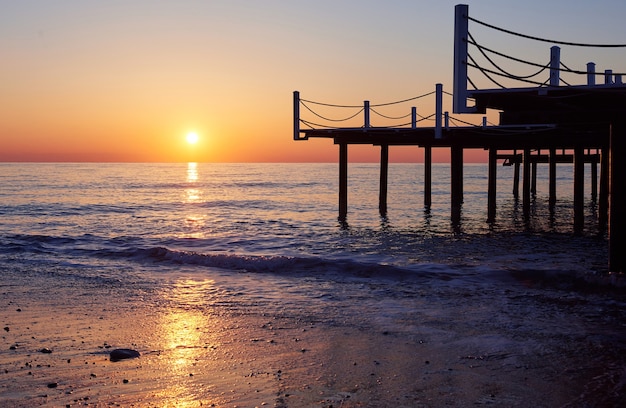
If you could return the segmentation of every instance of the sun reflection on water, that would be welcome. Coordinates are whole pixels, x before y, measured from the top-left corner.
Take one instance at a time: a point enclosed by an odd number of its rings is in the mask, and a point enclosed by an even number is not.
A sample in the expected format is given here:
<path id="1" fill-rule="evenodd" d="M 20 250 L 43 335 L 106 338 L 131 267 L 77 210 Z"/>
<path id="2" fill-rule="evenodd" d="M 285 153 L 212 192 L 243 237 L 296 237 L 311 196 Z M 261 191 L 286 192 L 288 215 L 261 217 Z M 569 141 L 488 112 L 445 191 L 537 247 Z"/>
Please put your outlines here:
<path id="1" fill-rule="evenodd" d="M 167 406 L 167 401 L 175 401 L 174 407 L 197 407 L 201 401 L 209 397 L 210 390 L 205 387 L 199 387 L 197 382 L 207 374 L 215 371 L 210 367 L 214 363 L 212 354 L 219 345 L 219 330 L 221 326 L 219 318 L 207 313 L 207 297 L 210 293 L 215 291 L 214 281 L 209 279 L 198 280 L 182 279 L 175 283 L 173 287 L 163 295 L 169 307 L 163 312 L 159 325 L 161 357 L 164 374 L 171 380 L 164 382 L 168 385 L 158 392 L 157 399 Z"/>
<path id="2" fill-rule="evenodd" d="M 187 185 L 184 191 L 183 200 L 183 204 L 199 204 L 204 202 L 203 193 L 202 189 L 198 187 L 199 177 L 198 163 L 190 162 L 187 165 L 186 179 Z M 205 238 L 206 215 L 197 211 L 201 210 L 195 206 L 190 206 L 189 211 L 186 215 L 184 222 L 185 226 L 185 232 L 183 235 L 184 238 Z"/>

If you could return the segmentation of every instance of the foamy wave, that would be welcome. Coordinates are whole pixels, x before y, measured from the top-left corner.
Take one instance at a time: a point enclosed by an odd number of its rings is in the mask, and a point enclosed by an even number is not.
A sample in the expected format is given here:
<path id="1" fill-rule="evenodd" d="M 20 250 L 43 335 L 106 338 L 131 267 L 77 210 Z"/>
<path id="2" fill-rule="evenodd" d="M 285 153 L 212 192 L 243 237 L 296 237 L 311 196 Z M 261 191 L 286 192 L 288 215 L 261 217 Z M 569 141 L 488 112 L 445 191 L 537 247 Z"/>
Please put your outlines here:
<path id="1" fill-rule="evenodd" d="M 357 262 L 350 260 L 279 256 L 261 256 L 230 254 L 206 254 L 194 252 L 172 250 L 162 247 L 155 247 L 147 249 L 137 250 L 134 255 L 136 259 L 179 264 L 184 265 L 192 265 L 246 272 L 304 274 L 313 273 L 337 273 L 355 276 L 385 276 L 389 277 L 408 274 L 409 270 L 388 265 L 372 264 Z"/>

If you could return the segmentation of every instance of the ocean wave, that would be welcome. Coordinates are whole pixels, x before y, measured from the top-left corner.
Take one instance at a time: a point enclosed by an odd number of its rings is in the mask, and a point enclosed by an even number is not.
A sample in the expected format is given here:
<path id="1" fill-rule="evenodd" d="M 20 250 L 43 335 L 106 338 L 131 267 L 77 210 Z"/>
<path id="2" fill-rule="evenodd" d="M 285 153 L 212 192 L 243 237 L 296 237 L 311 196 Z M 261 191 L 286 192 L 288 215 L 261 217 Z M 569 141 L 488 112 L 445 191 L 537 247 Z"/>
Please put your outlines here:
<path id="1" fill-rule="evenodd" d="M 128 254 L 138 261 L 164 262 L 174 264 L 215 268 L 245 272 L 254 272 L 261 273 L 266 272 L 278 274 L 307 274 L 340 273 L 353 276 L 366 277 L 374 276 L 381 277 L 395 277 L 404 276 L 410 273 L 408 269 L 387 265 L 360 262 L 344 259 L 333 259 L 309 257 L 294 257 L 281 255 L 271 256 L 231 254 L 209 254 L 186 251 L 174 250 L 163 247 L 153 247 L 144 249 L 137 249 Z"/>

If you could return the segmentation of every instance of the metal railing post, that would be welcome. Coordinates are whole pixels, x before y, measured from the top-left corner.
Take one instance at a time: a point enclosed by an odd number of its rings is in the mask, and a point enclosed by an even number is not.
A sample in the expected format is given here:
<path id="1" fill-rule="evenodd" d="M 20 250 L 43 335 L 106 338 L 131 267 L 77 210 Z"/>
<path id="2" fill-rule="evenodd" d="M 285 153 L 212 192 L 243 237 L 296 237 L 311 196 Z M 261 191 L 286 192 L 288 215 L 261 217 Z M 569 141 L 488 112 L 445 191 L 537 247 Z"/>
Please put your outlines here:
<path id="1" fill-rule="evenodd" d="M 587 85 L 590 86 L 594 86 L 595 84 L 595 63 L 591 62 L 587 62 Z"/>
<path id="2" fill-rule="evenodd" d="M 550 86 L 559 86 L 560 82 L 560 47 L 556 46 L 552 46 L 550 50 L 551 50 L 550 57 L 550 78 L 549 82 Z"/>
<path id="3" fill-rule="evenodd" d="M 300 131 L 299 127 L 300 123 L 300 97 L 298 91 L 293 91 L 293 116 L 294 114 L 293 121 L 294 119 L 293 126 L 293 136 L 294 140 L 300 140 Z"/>
<path id="4" fill-rule="evenodd" d="M 443 96 L 443 85 L 439 83 L 436 86 L 436 96 L 435 119 L 435 138 L 439 139 L 442 138 L 442 111 L 443 99 L 442 94 Z"/>

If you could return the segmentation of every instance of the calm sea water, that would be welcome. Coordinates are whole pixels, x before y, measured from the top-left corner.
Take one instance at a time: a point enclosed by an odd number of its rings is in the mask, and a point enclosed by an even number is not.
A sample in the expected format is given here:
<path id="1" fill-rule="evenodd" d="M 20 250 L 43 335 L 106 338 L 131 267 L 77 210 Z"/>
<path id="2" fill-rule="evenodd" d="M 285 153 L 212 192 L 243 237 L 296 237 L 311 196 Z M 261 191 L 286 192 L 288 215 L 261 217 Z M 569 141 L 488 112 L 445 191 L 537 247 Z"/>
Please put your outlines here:
<path id="1" fill-rule="evenodd" d="M 461 224 L 453 225 L 450 220 L 449 165 L 435 165 L 432 208 L 423 208 L 422 164 L 390 165 L 388 213 L 382 218 L 378 212 L 378 165 L 353 163 L 349 167 L 349 210 L 347 222 L 337 221 L 337 164 L 0 164 L 0 299 L 5 307 L 19 307 L 25 297 L 41 302 L 50 310 L 83 313 L 85 305 L 112 313 L 139 303 L 145 308 L 182 311 L 180 319 L 192 319 L 190 310 L 205 316 L 250 316 L 253 320 L 278 318 L 325 327 L 350 327 L 373 333 L 393 333 L 409 342 L 448 342 L 458 355 L 510 355 L 528 359 L 530 366 L 553 367 L 556 373 L 565 365 L 579 364 L 572 373 L 589 373 L 591 391 L 583 393 L 580 402 L 606 400 L 622 393 L 624 365 L 616 358 L 624 343 L 626 301 L 607 272 L 607 239 L 598 229 L 596 204 L 588 191 L 585 204 L 586 226 L 583 235 L 573 235 L 571 167 L 558 166 L 558 203 L 551 212 L 547 200 L 547 174 L 539 167 L 538 188 L 528 220 L 512 194 L 512 168 L 499 167 L 497 222 L 487 225 L 487 166 L 465 165 L 465 190 Z M 592 356 L 579 363 L 580 356 Z"/>
<path id="2" fill-rule="evenodd" d="M 547 202 L 547 169 L 539 167 L 537 196 L 533 200 L 530 218 L 524 219 L 520 203 L 512 196 L 512 167 L 499 167 L 497 222 L 486 224 L 487 174 L 486 165 L 465 165 L 463 217 L 459 226 L 451 225 L 449 199 L 449 165 L 434 165 L 433 203 L 430 209 L 423 208 L 422 164 L 391 164 L 387 217 L 378 214 L 378 166 L 374 164 L 351 164 L 349 168 L 349 212 L 346 224 L 337 221 L 337 164 L 6 164 L 0 164 L 0 263 L 14 266 L 31 262 L 97 266 L 97 273 L 124 280 L 130 271 L 141 275 L 146 261 L 165 270 L 177 265 L 220 268 L 235 271 L 271 271 L 279 273 L 314 268 L 331 269 L 341 275 L 343 269 L 364 266 L 418 273 L 430 268 L 460 270 L 464 268 L 517 269 L 554 269 L 579 273 L 605 272 L 607 239 L 598 233 L 596 204 L 587 193 L 585 202 L 586 226 L 583 236 L 572 235 L 572 168 L 566 165 L 558 166 L 558 203 L 551 212 Z M 91 274 L 95 269 L 81 268 L 74 273 Z"/>

